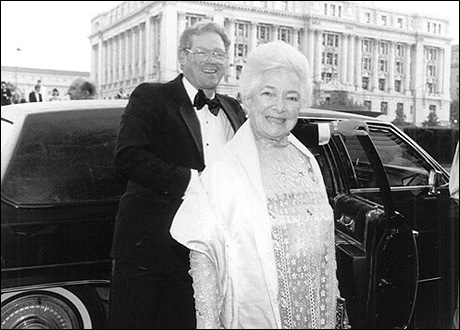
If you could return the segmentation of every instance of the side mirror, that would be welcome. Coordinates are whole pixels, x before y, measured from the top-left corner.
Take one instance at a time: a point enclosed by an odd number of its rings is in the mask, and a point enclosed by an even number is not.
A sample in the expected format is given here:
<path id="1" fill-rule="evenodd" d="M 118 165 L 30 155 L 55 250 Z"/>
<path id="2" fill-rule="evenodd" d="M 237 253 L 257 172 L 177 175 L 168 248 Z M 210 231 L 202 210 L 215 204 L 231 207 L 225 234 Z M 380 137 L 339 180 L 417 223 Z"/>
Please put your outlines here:
<path id="1" fill-rule="evenodd" d="M 429 192 L 428 190 L 428 195 L 432 196 L 435 195 L 439 195 L 440 193 L 439 189 L 437 189 L 441 186 L 442 178 L 442 172 L 438 170 L 432 169 L 429 174 L 428 183 L 430 187 Z"/>

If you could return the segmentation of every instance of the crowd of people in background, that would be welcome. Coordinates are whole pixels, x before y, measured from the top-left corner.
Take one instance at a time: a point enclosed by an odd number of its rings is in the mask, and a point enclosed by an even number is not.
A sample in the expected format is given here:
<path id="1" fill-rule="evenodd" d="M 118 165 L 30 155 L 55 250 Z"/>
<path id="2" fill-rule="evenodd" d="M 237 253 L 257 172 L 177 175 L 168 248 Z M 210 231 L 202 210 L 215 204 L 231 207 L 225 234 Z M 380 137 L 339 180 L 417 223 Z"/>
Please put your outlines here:
<path id="1" fill-rule="evenodd" d="M 96 99 L 98 98 L 96 86 L 90 79 L 79 77 L 78 76 L 70 85 L 68 89 L 65 93 L 61 93 L 58 88 L 53 88 L 50 96 L 46 94 L 46 88 L 42 85 L 42 81 L 38 80 L 32 91 L 30 91 L 27 98 L 25 93 L 18 88 L 14 88 L 14 85 L 5 81 L 1 81 L 2 95 L 2 106 L 20 103 L 37 102 L 86 99 Z M 122 86 L 117 93 L 111 97 L 107 98 L 120 99 L 128 99 L 130 94 L 125 92 Z"/>

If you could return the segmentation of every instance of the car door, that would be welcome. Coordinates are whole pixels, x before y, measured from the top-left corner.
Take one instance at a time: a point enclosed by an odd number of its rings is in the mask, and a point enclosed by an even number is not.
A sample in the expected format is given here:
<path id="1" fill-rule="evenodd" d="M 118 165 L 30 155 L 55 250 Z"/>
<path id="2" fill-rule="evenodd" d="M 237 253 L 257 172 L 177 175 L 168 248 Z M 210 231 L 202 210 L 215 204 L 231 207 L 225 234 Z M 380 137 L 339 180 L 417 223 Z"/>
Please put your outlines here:
<path id="1" fill-rule="evenodd" d="M 417 259 L 415 243 L 411 230 L 403 216 L 394 209 L 390 187 L 381 161 L 369 136 L 356 138 L 356 145 L 368 160 L 368 169 L 374 172 L 381 201 L 377 203 L 352 193 L 349 188 L 348 176 L 355 176 L 346 144 L 340 137 L 335 138 L 326 146 L 311 149 L 320 164 L 331 204 L 334 208 L 334 216 L 336 227 L 336 240 L 337 272 L 341 294 L 347 301 L 347 308 L 352 328 L 396 328 L 408 326 L 412 313 L 417 285 Z M 302 141 L 306 139 L 302 129 L 305 122 L 301 120 L 292 132 Z"/>
<path id="2" fill-rule="evenodd" d="M 405 134 L 390 124 L 371 124 L 371 136 L 384 167 L 390 186 L 395 210 L 403 215 L 416 236 L 419 258 L 419 273 L 417 299 L 411 326 L 418 328 L 449 328 L 456 301 L 455 296 L 458 274 L 458 207 L 450 197 L 448 189 L 448 174 L 429 155 Z M 356 147 L 358 142 L 356 137 L 343 138 L 350 155 L 350 169 L 344 173 L 351 174 L 346 178 L 351 191 L 354 195 L 380 203 L 381 198 L 375 172 L 367 166 L 365 158 L 360 149 Z"/>

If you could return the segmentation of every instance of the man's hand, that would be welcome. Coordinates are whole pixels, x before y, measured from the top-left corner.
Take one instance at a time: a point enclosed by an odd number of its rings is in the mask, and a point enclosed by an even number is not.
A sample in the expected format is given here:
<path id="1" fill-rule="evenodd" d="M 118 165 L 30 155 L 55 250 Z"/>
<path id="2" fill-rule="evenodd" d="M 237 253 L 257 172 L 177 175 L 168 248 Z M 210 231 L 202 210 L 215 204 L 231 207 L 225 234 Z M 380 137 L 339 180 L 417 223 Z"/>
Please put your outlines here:
<path id="1" fill-rule="evenodd" d="M 351 119 L 349 120 L 343 120 L 338 122 L 337 128 L 338 129 L 334 130 L 334 125 L 331 121 L 331 125 L 332 127 L 331 132 L 335 132 L 345 136 L 353 136 L 362 135 L 360 136 L 368 135 L 369 130 L 367 125 L 364 121 L 360 120 Z"/>

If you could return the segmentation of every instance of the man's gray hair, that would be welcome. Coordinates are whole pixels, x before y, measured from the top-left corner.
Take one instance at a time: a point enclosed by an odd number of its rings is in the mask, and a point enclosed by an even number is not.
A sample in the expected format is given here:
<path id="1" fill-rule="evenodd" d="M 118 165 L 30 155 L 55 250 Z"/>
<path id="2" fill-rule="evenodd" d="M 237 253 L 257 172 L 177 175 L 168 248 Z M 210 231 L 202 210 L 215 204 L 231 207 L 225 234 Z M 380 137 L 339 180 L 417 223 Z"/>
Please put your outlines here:
<path id="1" fill-rule="evenodd" d="M 312 86 L 310 69 L 308 61 L 302 53 L 290 45 L 282 41 L 276 41 L 260 45 L 250 53 L 242 69 L 242 73 L 240 77 L 240 91 L 244 104 L 248 101 L 262 84 L 262 77 L 265 72 L 279 69 L 283 69 L 295 72 L 298 76 L 300 81 L 301 103 L 302 107 L 306 107 L 309 105 L 312 92 Z"/>
<path id="2" fill-rule="evenodd" d="M 223 27 L 215 22 L 207 21 L 201 21 L 184 30 L 180 37 L 179 50 L 190 49 L 192 45 L 192 36 L 210 32 L 216 33 L 221 37 L 225 47 L 225 51 L 227 52 L 230 44 L 230 41 Z"/>

